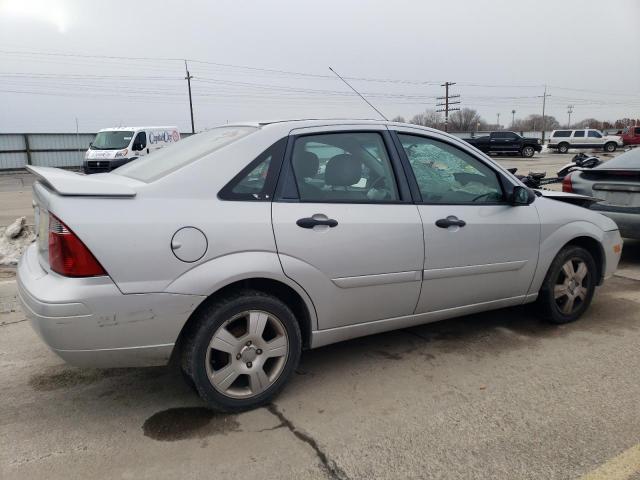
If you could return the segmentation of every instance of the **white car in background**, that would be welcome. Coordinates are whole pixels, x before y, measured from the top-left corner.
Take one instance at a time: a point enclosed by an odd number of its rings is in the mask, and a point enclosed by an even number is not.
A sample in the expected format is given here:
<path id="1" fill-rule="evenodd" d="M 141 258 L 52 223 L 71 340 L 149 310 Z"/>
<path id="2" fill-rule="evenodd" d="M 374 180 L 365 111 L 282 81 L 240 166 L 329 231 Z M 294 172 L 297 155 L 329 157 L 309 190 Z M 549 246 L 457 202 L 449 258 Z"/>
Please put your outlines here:
<path id="1" fill-rule="evenodd" d="M 608 135 L 604 135 L 600 130 L 588 129 L 570 129 L 554 130 L 551 135 L 549 142 L 547 146 L 551 149 L 555 149 L 560 153 L 566 153 L 570 148 L 575 149 L 602 149 L 607 152 L 613 152 L 619 147 L 623 147 L 623 141 L 620 136 Z"/>
<path id="2" fill-rule="evenodd" d="M 88 174 L 108 172 L 125 164 L 137 158 L 146 156 L 154 151 L 180 141 L 180 134 L 177 126 L 166 126 L 164 127 L 127 127 L 107 128 L 99 131 L 85 154 L 83 165 L 84 173 Z"/>
<path id="3" fill-rule="evenodd" d="M 226 126 L 203 132 L 109 173 L 86 176 L 53 168 L 27 167 L 38 177 L 33 188 L 38 228 L 38 241 L 25 251 L 18 268 L 18 288 L 24 310 L 42 339 L 62 358 L 75 365 L 101 367 L 163 365 L 175 358 L 210 407 L 230 412 L 267 404 L 293 374 L 303 350 L 349 339 L 478 312 L 536 302 L 543 317 L 558 324 L 577 320 L 589 306 L 595 290 L 617 267 L 623 245 L 615 222 L 597 212 L 539 195 L 465 141 L 437 130 L 386 121 L 338 120 L 304 120 Z"/>

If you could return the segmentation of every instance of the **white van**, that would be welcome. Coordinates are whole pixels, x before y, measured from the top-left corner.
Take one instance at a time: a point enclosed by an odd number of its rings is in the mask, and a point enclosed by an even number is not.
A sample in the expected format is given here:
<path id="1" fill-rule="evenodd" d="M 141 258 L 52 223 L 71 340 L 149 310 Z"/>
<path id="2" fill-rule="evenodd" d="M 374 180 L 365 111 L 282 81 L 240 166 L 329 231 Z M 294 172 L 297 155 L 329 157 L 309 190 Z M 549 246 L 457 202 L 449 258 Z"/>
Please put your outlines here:
<path id="1" fill-rule="evenodd" d="M 122 127 L 102 129 L 97 134 L 86 153 L 83 165 L 85 174 L 108 172 L 139 157 L 144 156 L 156 150 L 172 144 L 180 140 L 180 134 L 176 126 L 160 126 L 158 127 Z"/>

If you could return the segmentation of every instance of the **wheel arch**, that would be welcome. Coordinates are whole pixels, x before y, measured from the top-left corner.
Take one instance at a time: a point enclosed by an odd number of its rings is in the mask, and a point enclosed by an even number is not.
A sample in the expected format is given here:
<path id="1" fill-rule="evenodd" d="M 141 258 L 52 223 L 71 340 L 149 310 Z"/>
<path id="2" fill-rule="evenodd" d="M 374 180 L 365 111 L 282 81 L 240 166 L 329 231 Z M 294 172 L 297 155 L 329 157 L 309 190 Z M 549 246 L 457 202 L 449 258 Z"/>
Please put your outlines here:
<path id="1" fill-rule="evenodd" d="M 184 341 L 191 333 L 198 313 L 210 304 L 220 298 L 241 290 L 256 290 L 274 296 L 287 305 L 292 311 L 300 326 L 303 345 L 303 350 L 311 347 L 311 336 L 316 320 L 315 310 L 310 300 L 302 297 L 304 296 L 291 286 L 279 280 L 263 277 L 250 277 L 234 281 L 223 286 L 205 298 L 191 314 L 183 326 L 176 341 L 171 357 L 171 361 L 179 359 Z"/>
<path id="2" fill-rule="evenodd" d="M 606 257 L 602 243 L 604 232 L 591 223 L 583 221 L 570 223 L 557 230 L 543 241 L 540 248 L 540 254 L 538 264 L 530 290 L 528 294 L 536 294 L 540 289 L 548 271 L 553 261 L 562 249 L 569 245 L 575 245 L 584 248 L 593 256 L 597 269 L 598 286 L 602 283 L 604 277 Z"/>

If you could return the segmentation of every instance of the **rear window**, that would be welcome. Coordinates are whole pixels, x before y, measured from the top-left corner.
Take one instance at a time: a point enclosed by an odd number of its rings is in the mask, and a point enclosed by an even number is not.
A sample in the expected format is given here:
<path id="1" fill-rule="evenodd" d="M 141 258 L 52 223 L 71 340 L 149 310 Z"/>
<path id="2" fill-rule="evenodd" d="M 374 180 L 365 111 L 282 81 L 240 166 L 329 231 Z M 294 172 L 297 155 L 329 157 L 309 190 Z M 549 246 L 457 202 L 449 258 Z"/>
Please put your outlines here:
<path id="1" fill-rule="evenodd" d="M 137 159 L 113 171 L 114 173 L 145 182 L 152 182 L 180 168 L 236 141 L 256 131 L 258 127 L 244 126 L 230 126 L 217 128 L 191 136 L 174 144 L 156 151 L 146 156 Z"/>
<path id="2" fill-rule="evenodd" d="M 571 131 L 556 131 L 555 133 L 554 131 L 553 137 L 570 137 L 571 133 Z"/>

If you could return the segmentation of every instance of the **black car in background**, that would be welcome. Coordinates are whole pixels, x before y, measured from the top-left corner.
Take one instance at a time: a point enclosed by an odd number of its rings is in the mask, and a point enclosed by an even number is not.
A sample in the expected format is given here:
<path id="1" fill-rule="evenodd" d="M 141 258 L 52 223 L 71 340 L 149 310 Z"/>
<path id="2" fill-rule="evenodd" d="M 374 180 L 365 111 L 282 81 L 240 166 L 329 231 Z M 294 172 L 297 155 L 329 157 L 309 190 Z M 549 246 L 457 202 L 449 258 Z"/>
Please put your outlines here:
<path id="1" fill-rule="evenodd" d="M 542 145 L 538 139 L 523 137 L 514 132 L 508 131 L 500 131 L 496 132 L 491 132 L 487 135 L 471 138 L 463 139 L 483 152 L 488 154 L 492 153 L 499 154 L 497 153 L 516 155 L 520 155 L 527 158 L 533 157 L 535 153 L 542 151 Z"/>

